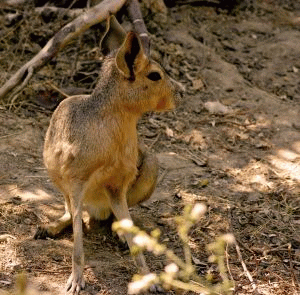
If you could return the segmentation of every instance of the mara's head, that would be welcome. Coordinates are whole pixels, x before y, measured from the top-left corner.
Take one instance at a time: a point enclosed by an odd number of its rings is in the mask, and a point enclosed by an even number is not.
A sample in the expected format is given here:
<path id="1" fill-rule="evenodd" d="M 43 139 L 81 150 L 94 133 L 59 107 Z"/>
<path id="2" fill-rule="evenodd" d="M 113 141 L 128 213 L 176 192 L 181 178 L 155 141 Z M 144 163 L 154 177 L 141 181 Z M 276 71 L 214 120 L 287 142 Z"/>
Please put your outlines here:
<path id="1" fill-rule="evenodd" d="M 106 32 L 101 42 L 102 51 L 107 57 L 103 75 L 105 76 L 106 72 L 114 72 L 113 76 L 116 81 L 117 93 L 121 100 L 118 102 L 130 111 L 141 113 L 148 111 L 164 111 L 173 109 L 179 101 L 182 94 L 182 90 L 175 81 L 169 77 L 158 63 L 149 58 L 146 54 L 139 37 L 133 32 L 126 33 L 113 16 L 109 19 Z"/>

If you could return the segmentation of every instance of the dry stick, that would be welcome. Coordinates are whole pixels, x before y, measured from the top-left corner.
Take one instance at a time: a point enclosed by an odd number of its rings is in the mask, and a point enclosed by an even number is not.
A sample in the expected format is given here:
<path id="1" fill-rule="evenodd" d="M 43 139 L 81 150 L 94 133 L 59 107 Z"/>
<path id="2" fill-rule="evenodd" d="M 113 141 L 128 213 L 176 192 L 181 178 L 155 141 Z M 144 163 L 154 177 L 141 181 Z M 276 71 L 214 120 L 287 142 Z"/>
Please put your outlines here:
<path id="1" fill-rule="evenodd" d="M 166 283 L 171 285 L 172 286 L 177 289 L 185 290 L 186 291 L 190 291 L 194 292 L 198 294 L 210 294 L 210 292 L 207 287 L 202 287 L 198 282 L 194 283 L 192 282 L 186 283 L 182 281 L 176 280 L 166 280 Z"/>
<path id="2" fill-rule="evenodd" d="M 285 250 L 285 248 L 287 248 L 286 251 L 290 250 L 289 249 L 289 247 L 290 243 L 286 243 L 288 244 L 281 245 L 275 248 L 273 248 L 268 250 L 260 249 L 262 248 L 252 247 L 252 249 L 256 252 L 258 252 L 264 256 L 266 256 L 271 252 L 277 252 Z M 248 213 L 250 211 L 249 209 Z"/>
<path id="3" fill-rule="evenodd" d="M 295 287 L 297 287 L 296 284 L 296 279 L 297 281 L 293 268 L 292 256 L 291 251 L 291 243 L 288 244 L 289 261 L 290 271 L 292 279 L 292 283 L 293 287 L 297 288 Z"/>
<path id="4" fill-rule="evenodd" d="M 66 98 L 70 97 L 71 96 L 67 94 L 63 91 L 57 87 L 52 83 L 49 81 L 48 80 L 47 84 L 52 87 L 52 88 L 58 92 Z"/>
<path id="5" fill-rule="evenodd" d="M 18 85 L 22 83 L 21 89 L 23 89 L 34 73 L 44 66 L 51 59 L 69 42 L 92 26 L 103 21 L 111 14 L 115 13 L 120 10 L 127 0 L 105 0 L 100 3 L 65 26 L 51 38 L 42 50 L 32 59 L 22 67 L 0 88 L 0 100 L 1 100 Z"/>
<path id="6" fill-rule="evenodd" d="M 80 49 L 82 41 L 82 35 L 78 38 L 77 43 L 77 45 L 76 49 L 75 58 L 74 57 L 73 62 L 71 70 L 71 76 L 74 81 L 75 72 L 76 74 L 77 67 L 80 51 Z"/>
<path id="7" fill-rule="evenodd" d="M 27 84 L 29 80 L 30 80 L 33 75 L 33 70 L 31 67 L 28 71 L 27 77 L 26 78 L 21 85 L 17 87 L 14 91 L 12 95 L 13 97 L 10 104 L 9 109 L 11 109 L 14 103 L 17 99 L 18 98 L 18 94 L 22 91 Z M 1 88 L 0 90 L 1 92 Z"/>
<path id="8" fill-rule="evenodd" d="M 150 151 L 152 149 L 159 139 L 161 135 L 161 133 L 160 131 L 154 140 L 148 148 Z"/>
<path id="9" fill-rule="evenodd" d="M 84 14 L 85 9 L 79 8 L 75 8 L 71 9 L 52 6 L 45 6 L 43 7 L 39 7 L 35 8 L 35 12 L 39 14 L 41 14 L 47 11 L 51 12 L 57 15 L 61 15 L 71 17 L 69 18 L 74 18 L 80 16 L 83 12 Z"/>
<path id="10" fill-rule="evenodd" d="M 249 271 L 248 270 L 246 265 L 242 257 L 242 256 L 239 245 L 238 245 L 236 241 L 236 251 L 238 255 L 240 261 L 242 265 L 244 271 L 248 278 L 250 282 L 254 292 L 257 290 L 257 287 Z"/>
<path id="11" fill-rule="evenodd" d="M 146 54 L 148 56 L 150 56 L 150 41 L 149 34 L 145 25 L 141 11 L 137 0 L 129 0 L 129 2 L 127 6 L 128 14 L 129 17 L 132 24 L 133 24 L 134 30 L 139 36 Z"/>
<path id="12" fill-rule="evenodd" d="M 230 267 L 229 260 L 228 247 L 228 243 L 226 246 L 225 253 L 226 263 L 229 274 L 232 282 L 234 282 L 234 281 Z"/>
<path id="13" fill-rule="evenodd" d="M 19 133 L 14 133 L 1 136 L 0 135 L 0 139 L 1 139 L 13 136 L 17 136 L 23 133 L 24 132 L 17 132 Z"/>
<path id="14" fill-rule="evenodd" d="M 26 1 L 28 0 L 1 0 L 0 4 L 0 8 L 19 7 L 17 6 L 22 5 L 26 4 Z"/>
<path id="15" fill-rule="evenodd" d="M 160 177 L 159 177 L 157 181 L 157 185 L 160 184 L 165 177 L 171 170 L 169 169 L 165 169 L 167 170 L 164 170 Z"/>

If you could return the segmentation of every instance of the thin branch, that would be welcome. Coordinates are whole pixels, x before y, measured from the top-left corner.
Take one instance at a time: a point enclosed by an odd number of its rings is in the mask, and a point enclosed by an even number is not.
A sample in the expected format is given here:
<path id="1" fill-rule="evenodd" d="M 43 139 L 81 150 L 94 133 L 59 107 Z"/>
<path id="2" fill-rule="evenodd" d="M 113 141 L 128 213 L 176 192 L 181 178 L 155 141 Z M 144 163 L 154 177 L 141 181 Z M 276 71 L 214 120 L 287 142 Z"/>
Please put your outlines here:
<path id="1" fill-rule="evenodd" d="M 243 269 L 250 282 L 254 292 L 257 291 L 257 287 L 253 279 L 253 278 L 248 270 L 246 265 L 242 257 L 242 256 L 239 245 L 238 245 L 236 241 L 236 251 L 241 264 L 242 264 Z"/>
<path id="2" fill-rule="evenodd" d="M 28 73 L 25 79 L 20 86 L 17 87 L 14 91 L 12 95 L 13 98 L 11 100 L 9 109 L 11 109 L 18 97 L 20 92 L 24 89 L 28 82 L 31 78 L 33 75 L 33 70 L 34 69 L 30 68 L 28 69 Z"/>
<path id="3" fill-rule="evenodd" d="M 58 92 L 66 98 L 70 97 L 71 96 L 67 94 L 52 83 L 53 82 L 48 81 L 47 84 L 52 87 L 52 88 Z"/>
<path id="4" fill-rule="evenodd" d="M 85 10 L 81 8 L 70 9 L 58 7 L 52 6 L 42 6 L 44 7 L 39 7 L 35 8 L 35 10 L 38 14 L 49 13 L 53 13 L 57 16 L 58 15 L 69 16 L 67 17 L 74 18 L 80 16 Z"/>
<path id="5" fill-rule="evenodd" d="M 291 247 L 291 243 L 288 244 L 289 261 L 290 271 L 292 279 L 292 283 L 293 287 L 297 288 L 298 282 L 296 285 L 297 280 L 296 276 L 294 272 L 294 269 L 292 259 Z"/>
<path id="6" fill-rule="evenodd" d="M 207 287 L 203 287 L 198 284 L 196 284 L 192 282 L 187 283 L 177 280 L 173 280 L 169 281 L 169 279 L 166 283 L 171 285 L 175 288 L 194 292 L 198 294 L 210 294 L 210 289 L 209 291 Z"/>
<path id="7" fill-rule="evenodd" d="M 226 245 L 225 254 L 227 268 L 230 276 L 231 281 L 234 282 L 234 281 L 230 267 L 229 260 L 228 248 L 228 244 Z"/>
<path id="8" fill-rule="evenodd" d="M 33 74 L 41 68 L 49 61 L 64 47 L 73 39 L 81 34 L 94 25 L 103 21 L 111 14 L 113 14 L 120 10 L 127 0 L 105 0 L 100 3 L 65 26 L 51 38 L 42 50 L 32 59 L 22 67 L 0 88 L 0 101 L 17 86 L 23 82 L 22 87 L 23 89 L 28 82 Z"/>
<path id="9" fill-rule="evenodd" d="M 133 24 L 134 30 L 139 36 L 143 45 L 143 47 L 147 56 L 151 55 L 150 54 L 150 41 L 149 34 L 145 25 L 141 11 L 137 0 L 129 0 L 128 7 L 127 5 L 128 15 L 129 17 L 132 24 Z"/>

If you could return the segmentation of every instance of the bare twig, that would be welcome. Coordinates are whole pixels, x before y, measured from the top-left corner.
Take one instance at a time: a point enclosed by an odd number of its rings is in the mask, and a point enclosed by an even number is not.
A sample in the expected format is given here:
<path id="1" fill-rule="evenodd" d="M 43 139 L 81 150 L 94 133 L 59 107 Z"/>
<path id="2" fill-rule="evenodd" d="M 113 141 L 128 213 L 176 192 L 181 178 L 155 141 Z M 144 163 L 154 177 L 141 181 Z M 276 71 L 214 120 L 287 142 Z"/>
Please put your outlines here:
<path id="1" fill-rule="evenodd" d="M 137 0 L 129 0 L 128 6 L 127 7 L 128 11 L 128 15 L 133 25 L 134 29 L 134 30 L 139 36 L 143 45 L 146 55 L 150 56 L 150 40 L 148 32 L 144 22 L 142 14 Z"/>
<path id="2" fill-rule="evenodd" d="M 160 177 L 159 177 L 157 181 L 157 185 L 160 184 L 165 177 L 170 171 L 170 169 L 165 169 L 167 170 L 164 170 Z"/>
<path id="3" fill-rule="evenodd" d="M 288 244 L 289 261 L 290 271 L 292 279 L 292 283 L 293 287 L 297 288 L 296 287 L 296 283 L 297 281 L 294 271 L 292 259 L 291 248 L 291 243 Z"/>
<path id="4" fill-rule="evenodd" d="M 0 139 L 1 139 L 13 136 L 17 136 L 23 133 L 24 132 L 17 132 L 19 133 L 14 133 L 1 136 L 0 135 Z"/>
<path id="5" fill-rule="evenodd" d="M 228 245 L 227 243 L 225 251 L 225 255 L 226 261 L 227 269 L 229 273 L 231 280 L 231 281 L 235 282 L 234 281 L 230 267 L 229 262 L 228 246 Z"/>
<path id="6" fill-rule="evenodd" d="M 12 98 L 9 109 L 11 109 L 14 103 L 17 99 L 20 92 L 24 89 L 28 82 L 31 78 L 33 75 L 33 68 L 30 68 L 29 67 L 27 76 L 20 86 L 17 87 L 14 91 L 12 95 L 13 98 Z M 0 91 L 1 93 L 1 88 Z"/>
<path id="7" fill-rule="evenodd" d="M 158 141 L 161 135 L 161 132 L 159 132 L 155 139 L 151 144 L 148 149 L 151 150 Z"/>
<path id="8" fill-rule="evenodd" d="M 84 9 L 80 8 L 71 9 L 58 7 L 52 6 L 42 6 L 44 7 L 39 7 L 35 8 L 35 11 L 39 14 L 41 14 L 47 12 L 51 12 L 57 14 L 55 15 L 60 15 L 67 16 L 71 18 L 74 18 L 80 16 L 84 11 Z"/>
<path id="9" fill-rule="evenodd" d="M 70 96 L 63 91 L 57 87 L 52 83 L 49 81 L 46 83 L 53 88 L 55 90 L 65 97 L 66 97 L 66 98 Z"/>
<path id="10" fill-rule="evenodd" d="M 120 10 L 123 5 L 125 4 L 126 0 L 105 0 L 100 3 L 65 26 L 51 38 L 42 50 L 32 59 L 22 67 L 0 88 L 0 100 L 2 99 L 17 86 L 22 83 L 21 89 L 23 89 L 34 73 L 41 68 L 59 52 L 68 43 L 73 39 L 85 31 L 93 25 L 103 21 L 111 14 L 113 14 Z"/>
<path id="11" fill-rule="evenodd" d="M 243 268 L 244 272 L 248 278 L 250 282 L 254 292 L 258 291 L 257 290 L 257 287 L 253 279 L 253 278 L 248 270 L 246 265 L 242 257 L 242 256 L 239 245 L 238 245 L 236 241 L 236 251 L 238 255 L 238 257 Z"/>

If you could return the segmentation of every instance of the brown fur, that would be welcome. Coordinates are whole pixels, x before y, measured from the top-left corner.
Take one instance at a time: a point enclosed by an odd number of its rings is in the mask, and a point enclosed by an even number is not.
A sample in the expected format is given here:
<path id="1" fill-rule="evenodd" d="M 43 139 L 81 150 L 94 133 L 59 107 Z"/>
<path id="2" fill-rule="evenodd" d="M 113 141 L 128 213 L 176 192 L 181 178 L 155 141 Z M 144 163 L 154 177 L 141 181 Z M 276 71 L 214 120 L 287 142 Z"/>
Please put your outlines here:
<path id="1" fill-rule="evenodd" d="M 143 151 L 138 144 L 136 125 L 139 118 L 144 112 L 169 110 L 174 108 L 176 101 L 179 97 L 178 90 L 158 64 L 150 60 L 144 53 L 139 40 L 134 33 L 127 34 L 118 31 L 118 38 L 124 35 L 124 41 L 120 39 L 117 48 L 111 48 L 105 50 L 114 53 L 105 59 L 97 86 L 92 95 L 73 96 L 63 101 L 53 114 L 46 136 L 44 150 L 44 161 L 50 177 L 54 183 L 64 194 L 66 206 L 66 213 L 57 221 L 39 228 L 36 234 L 36 238 L 42 238 L 46 236 L 56 236 L 67 226 L 73 224 L 74 239 L 73 262 L 72 273 L 67 284 L 67 294 L 77 294 L 84 285 L 83 273 L 84 259 L 82 237 L 82 211 L 84 207 L 94 219 L 105 219 L 109 217 L 112 211 L 118 221 L 125 218 L 130 219 L 128 208 L 149 198 L 156 184 L 158 165 L 155 157 Z M 117 26 L 112 25 L 116 20 L 112 18 L 102 46 L 109 46 L 109 35 L 114 36 L 113 31 Z M 149 272 L 144 259 L 141 253 L 135 260 L 142 273 Z M 148 78 L 149 73 L 158 72 L 161 79 L 154 81 Z M 128 234 L 125 237 L 130 248 L 132 245 L 132 236 Z M 114 39 L 111 43 L 115 47 L 118 39 Z"/>

